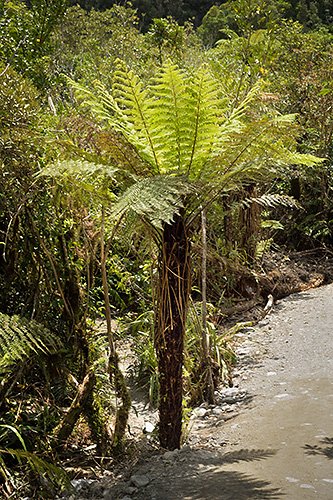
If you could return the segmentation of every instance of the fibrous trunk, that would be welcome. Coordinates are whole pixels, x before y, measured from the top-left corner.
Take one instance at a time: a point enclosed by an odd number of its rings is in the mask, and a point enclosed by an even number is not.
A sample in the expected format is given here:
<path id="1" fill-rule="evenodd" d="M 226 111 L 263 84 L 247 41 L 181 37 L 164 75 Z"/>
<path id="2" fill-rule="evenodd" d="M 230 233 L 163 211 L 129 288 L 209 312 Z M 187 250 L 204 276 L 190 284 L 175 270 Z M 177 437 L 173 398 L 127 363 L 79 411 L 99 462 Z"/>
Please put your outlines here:
<path id="1" fill-rule="evenodd" d="M 155 345 L 158 362 L 160 392 L 159 397 L 159 436 L 161 446 L 172 450 L 181 447 L 182 425 L 182 405 L 183 389 L 182 376 L 184 341 L 190 286 L 190 244 L 184 219 L 180 214 L 172 224 L 165 224 L 163 230 L 161 256 L 159 265 L 158 304 L 157 330 L 155 336 Z"/>
<path id="2" fill-rule="evenodd" d="M 241 238 L 239 244 L 241 249 L 242 249 L 246 252 L 248 263 L 252 264 L 255 260 L 258 237 L 260 226 L 261 207 L 253 200 L 249 207 L 243 208 L 240 212 L 240 223 Z M 255 185 L 251 183 L 247 188 L 243 198 L 254 199 L 257 195 L 257 190 Z"/>

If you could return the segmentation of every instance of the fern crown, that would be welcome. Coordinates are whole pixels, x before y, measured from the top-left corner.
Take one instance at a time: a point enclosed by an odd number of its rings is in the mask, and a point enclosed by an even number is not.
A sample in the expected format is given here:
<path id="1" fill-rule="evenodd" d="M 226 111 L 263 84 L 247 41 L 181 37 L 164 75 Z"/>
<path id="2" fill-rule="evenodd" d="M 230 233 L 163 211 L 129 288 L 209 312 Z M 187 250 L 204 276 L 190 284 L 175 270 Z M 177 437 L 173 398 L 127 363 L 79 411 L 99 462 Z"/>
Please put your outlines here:
<path id="1" fill-rule="evenodd" d="M 144 169 L 127 178 L 111 212 L 117 217 L 130 210 L 140 216 L 146 215 L 154 225 L 170 221 L 183 204 L 187 194 L 196 192 L 192 200 L 202 201 L 202 197 L 212 197 L 217 192 L 256 178 L 266 179 L 271 175 L 276 175 L 283 166 L 290 164 L 312 165 L 321 160 L 312 156 L 295 153 L 295 139 L 297 132 L 294 115 L 279 116 L 275 113 L 268 113 L 260 102 L 262 90 L 261 84 L 256 84 L 236 108 L 229 105 L 230 96 L 223 94 L 223 85 L 206 64 L 188 74 L 169 61 L 165 62 L 149 85 L 145 86 L 134 72 L 128 69 L 124 63 L 119 60 L 111 93 L 96 81 L 92 92 L 72 81 L 70 83 L 96 116 L 113 129 L 132 147 L 143 163 Z M 128 156 L 119 157 L 116 167 L 129 171 Z"/>

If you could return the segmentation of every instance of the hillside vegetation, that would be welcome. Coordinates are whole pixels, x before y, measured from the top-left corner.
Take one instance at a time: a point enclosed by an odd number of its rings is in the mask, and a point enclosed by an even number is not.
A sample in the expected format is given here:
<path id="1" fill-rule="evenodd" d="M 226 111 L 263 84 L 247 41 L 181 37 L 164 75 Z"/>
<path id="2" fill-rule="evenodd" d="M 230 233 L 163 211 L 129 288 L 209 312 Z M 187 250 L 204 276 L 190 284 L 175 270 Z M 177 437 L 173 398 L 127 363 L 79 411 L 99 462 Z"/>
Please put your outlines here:
<path id="1" fill-rule="evenodd" d="M 0 493 L 5 498 L 48 498 L 65 487 L 71 477 L 60 465 L 70 446 L 94 445 L 96 460 L 108 455 L 120 461 L 134 445 L 126 429 L 131 400 L 118 349 L 119 344 L 133 348 L 132 380 L 146 389 L 152 403 L 158 406 L 160 421 L 157 438 L 160 445 L 171 450 L 182 446 L 184 409 L 213 399 L 218 383 L 231 384 L 230 370 L 235 358 L 231 345 L 236 321 L 259 319 L 269 296 L 275 298 L 332 280 L 333 186 L 333 46 L 331 2 L 237 0 L 226 2 L 134 2 L 125 6 L 101 1 L 67 2 L 63 0 L 0 1 L 0 285 Z"/>

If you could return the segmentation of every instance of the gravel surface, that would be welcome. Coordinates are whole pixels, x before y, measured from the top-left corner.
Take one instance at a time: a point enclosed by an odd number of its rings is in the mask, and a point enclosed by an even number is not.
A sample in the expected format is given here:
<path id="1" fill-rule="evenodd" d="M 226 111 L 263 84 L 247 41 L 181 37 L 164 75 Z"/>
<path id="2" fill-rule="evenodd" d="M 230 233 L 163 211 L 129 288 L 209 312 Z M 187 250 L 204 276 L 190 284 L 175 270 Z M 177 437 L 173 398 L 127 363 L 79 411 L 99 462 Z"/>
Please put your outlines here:
<path id="1" fill-rule="evenodd" d="M 195 409 L 189 421 L 187 443 L 182 449 L 171 452 L 156 451 L 130 468 L 110 472 L 106 470 L 103 478 L 96 480 L 79 479 L 73 484 L 75 491 L 63 498 L 74 500 L 93 499 L 120 500 L 220 500 L 265 499 L 303 500 L 313 499 L 333 500 L 333 342 L 332 338 L 333 320 L 333 284 L 289 296 L 275 304 L 271 313 L 255 326 L 237 333 L 237 364 L 233 373 L 234 388 L 222 388 L 216 394 L 217 404 L 212 407 L 202 406 Z M 145 427 L 148 437 L 156 420 L 156 414 L 151 414 L 148 409 L 140 408 L 146 411 L 134 424 Z"/>

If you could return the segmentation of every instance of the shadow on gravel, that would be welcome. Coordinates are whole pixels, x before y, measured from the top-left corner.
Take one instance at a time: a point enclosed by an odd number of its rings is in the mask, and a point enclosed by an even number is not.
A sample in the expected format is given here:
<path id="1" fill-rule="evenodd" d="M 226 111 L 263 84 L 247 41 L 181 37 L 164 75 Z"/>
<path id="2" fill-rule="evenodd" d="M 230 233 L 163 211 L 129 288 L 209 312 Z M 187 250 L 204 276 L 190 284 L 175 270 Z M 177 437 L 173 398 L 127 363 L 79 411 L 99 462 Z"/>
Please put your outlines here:
<path id="1" fill-rule="evenodd" d="M 260 499 L 268 500 L 281 499 L 283 494 L 277 488 L 269 488 L 269 483 L 259 480 L 238 472 L 227 472 L 219 471 L 215 472 L 210 472 L 205 475 L 204 486 L 201 481 L 197 486 L 195 481 L 190 480 L 192 492 L 186 492 L 186 485 L 184 484 L 183 492 L 185 500 L 215 500 L 219 499 L 228 500 L 255 500 Z"/>
<path id="2" fill-rule="evenodd" d="M 275 304 L 274 309 L 275 312 L 281 312 L 287 307 L 288 303 L 295 303 L 309 301 L 313 300 L 313 296 L 310 294 L 305 293 L 307 292 L 298 292 L 283 298 L 283 300 L 279 299 L 277 303 Z"/>
<path id="3" fill-rule="evenodd" d="M 244 449 L 226 453 L 222 456 L 222 464 L 226 463 L 230 463 L 249 462 L 262 460 L 272 456 L 276 454 L 278 450 L 249 449 Z"/>
<path id="4" fill-rule="evenodd" d="M 236 451 L 209 458 L 203 451 L 203 457 L 199 451 L 191 453 L 188 457 L 192 463 L 186 463 L 183 468 L 179 463 L 177 468 L 173 467 L 172 475 L 166 491 L 165 485 L 160 485 L 164 492 L 155 496 L 156 500 L 172 500 L 176 499 L 191 500 L 216 500 L 220 499 L 227 500 L 276 500 L 282 498 L 284 494 L 279 489 L 270 487 L 270 483 L 238 471 L 225 470 L 226 465 L 244 462 L 249 462 L 263 460 L 275 454 L 277 450 L 246 449 Z M 204 464 L 210 468 L 205 470 Z M 159 486 L 157 481 L 154 487 Z"/>
<path id="5" fill-rule="evenodd" d="M 330 460 L 333 460 L 333 438 L 326 437 L 320 441 L 321 445 L 308 445 L 308 444 L 304 446 L 305 452 L 308 455 L 323 455 Z"/>

